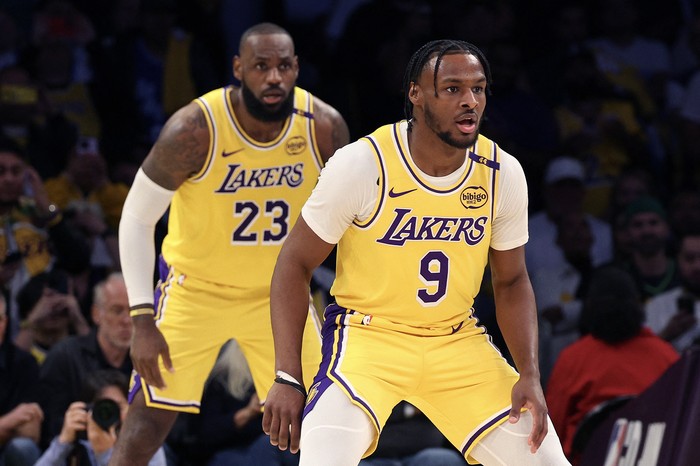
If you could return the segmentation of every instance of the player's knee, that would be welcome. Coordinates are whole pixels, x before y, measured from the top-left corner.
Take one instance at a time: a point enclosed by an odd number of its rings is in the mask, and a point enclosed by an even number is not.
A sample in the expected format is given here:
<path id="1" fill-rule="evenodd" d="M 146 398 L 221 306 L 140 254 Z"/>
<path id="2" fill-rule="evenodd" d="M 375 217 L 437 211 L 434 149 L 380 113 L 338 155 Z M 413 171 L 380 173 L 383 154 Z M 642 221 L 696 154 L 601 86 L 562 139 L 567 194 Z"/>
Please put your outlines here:
<path id="1" fill-rule="evenodd" d="M 528 412 L 524 412 L 518 422 L 514 424 L 506 422 L 500 425 L 481 440 L 474 448 L 472 452 L 472 457 L 486 466 L 493 464 L 499 464 L 525 466 L 565 466 L 570 465 L 564 454 L 558 437 L 550 420 L 548 418 L 548 432 L 536 453 L 532 453 L 527 441 L 532 425 L 532 415 Z"/>

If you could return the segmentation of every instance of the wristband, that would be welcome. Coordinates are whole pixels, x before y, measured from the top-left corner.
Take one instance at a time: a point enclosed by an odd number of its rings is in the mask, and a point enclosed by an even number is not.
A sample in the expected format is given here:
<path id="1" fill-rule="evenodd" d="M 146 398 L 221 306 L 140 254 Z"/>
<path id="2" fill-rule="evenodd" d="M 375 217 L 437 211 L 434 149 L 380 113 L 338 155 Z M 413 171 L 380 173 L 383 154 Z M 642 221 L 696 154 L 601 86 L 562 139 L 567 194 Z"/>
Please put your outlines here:
<path id="1" fill-rule="evenodd" d="M 153 316 L 154 314 L 153 310 L 149 308 L 137 308 L 139 309 L 134 309 L 129 312 L 130 316 L 130 317 L 134 317 L 142 315 L 148 315 L 146 314 Z"/>
<path id="2" fill-rule="evenodd" d="M 285 372 L 280 370 L 276 372 L 276 376 L 274 380 L 275 383 L 278 383 L 291 386 L 300 393 L 306 398 L 307 394 L 305 387 L 292 376 Z"/>

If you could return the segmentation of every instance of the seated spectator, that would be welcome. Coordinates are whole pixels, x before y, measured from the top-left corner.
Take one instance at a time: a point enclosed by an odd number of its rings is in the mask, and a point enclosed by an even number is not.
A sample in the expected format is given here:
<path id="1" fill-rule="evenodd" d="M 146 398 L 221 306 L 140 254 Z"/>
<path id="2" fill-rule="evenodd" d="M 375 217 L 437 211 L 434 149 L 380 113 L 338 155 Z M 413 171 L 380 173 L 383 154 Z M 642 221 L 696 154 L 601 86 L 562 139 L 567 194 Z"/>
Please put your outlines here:
<path id="1" fill-rule="evenodd" d="M 698 322 L 700 318 L 700 229 L 693 232 L 687 232 L 679 240 L 679 249 L 676 257 L 680 275 L 680 285 L 650 299 L 645 306 L 647 325 L 658 335 L 672 344 L 679 351 L 686 349 L 700 336 L 700 326 Z"/>
<path id="2" fill-rule="evenodd" d="M 668 251 L 668 244 L 671 238 L 671 233 L 664 207 L 658 199 L 650 196 L 644 196 L 629 204 L 622 215 L 623 227 L 627 238 L 628 256 L 622 259 L 618 265 L 625 270 L 629 272 L 637 284 L 643 303 L 652 297 L 678 286 L 680 280 L 677 264 L 674 258 Z"/>
<path id="3" fill-rule="evenodd" d="M 529 220 L 530 239 L 525 248 L 526 256 L 526 262 L 529 273 L 533 275 L 543 268 L 550 268 L 562 266 L 566 262 L 560 247 L 551 247 L 556 243 L 557 223 L 565 212 L 583 212 L 583 202 L 586 190 L 584 183 L 585 174 L 583 164 L 576 159 L 569 157 L 558 157 L 549 162 L 544 177 L 544 185 L 543 196 L 544 209 L 534 213 Z M 597 266 L 611 260 L 613 252 L 611 226 L 605 222 L 587 213 L 585 219 L 589 226 L 593 239 L 591 254 L 592 265 Z"/>
<path id="4" fill-rule="evenodd" d="M 112 453 L 112 449 L 118 435 L 118 430 L 128 410 L 127 394 L 128 390 L 128 377 L 116 370 L 100 370 L 90 374 L 85 382 L 84 395 L 77 401 L 72 402 L 65 413 L 63 425 L 59 435 L 54 438 L 35 466 L 98 466 L 107 465 Z M 165 452 L 160 448 L 149 462 L 149 466 L 166 466 Z"/>
<path id="5" fill-rule="evenodd" d="M 36 400 L 38 384 L 38 365 L 30 354 L 16 347 L 9 338 L 9 331 L 6 301 L 4 295 L 0 294 L 0 465 L 32 466 L 39 457 L 40 450 L 38 445 L 43 417 L 43 413 Z"/>
<path id="6" fill-rule="evenodd" d="M 96 327 L 87 335 L 69 337 L 60 342 L 50 350 L 40 369 L 41 405 L 45 413 L 44 433 L 42 440 L 47 441 L 59 434 L 62 427 L 64 414 L 71 403 L 79 398 L 86 376 L 93 371 L 101 369 L 117 369 L 129 378 L 132 368 L 129 351 L 133 330 L 124 280 L 120 273 L 114 273 L 95 286 L 92 317 Z"/>
<path id="7" fill-rule="evenodd" d="M 454 447 L 448 446 L 448 442 L 436 427 L 414 406 L 404 401 L 395 406 L 382 431 L 376 450 L 367 458 L 360 461 L 359 466 L 466 466 L 467 463 L 463 457 Z"/>
<path id="8" fill-rule="evenodd" d="M 270 444 L 268 436 L 263 433 L 261 421 L 262 407 L 252 387 L 252 378 L 243 354 L 236 342 L 232 340 L 224 346 L 213 369 L 203 395 L 200 414 L 191 418 L 197 442 L 195 448 L 199 457 L 197 463 L 209 466 L 297 466 L 300 455 L 281 450 Z"/>
<path id="9" fill-rule="evenodd" d="M 604 401 L 623 395 L 636 395 L 642 392 L 661 376 L 679 357 L 673 347 L 643 326 L 644 315 L 639 293 L 632 278 L 625 271 L 612 267 L 603 267 L 593 276 L 582 308 L 581 321 L 582 337 L 577 341 L 562 351 L 554 367 L 546 389 L 546 399 L 553 424 L 562 441 L 565 453 L 571 460 L 573 438 L 579 423 L 590 410 Z"/>
<path id="10" fill-rule="evenodd" d="M 584 214 L 580 212 L 570 212 L 562 215 L 558 223 L 556 244 L 564 254 L 565 262 L 562 266 L 541 269 L 531 277 L 539 314 L 540 342 L 539 352 L 541 380 L 544 386 L 560 351 L 578 339 L 579 335 L 579 322 L 582 302 L 593 271 L 591 257 L 592 235 Z"/>
<path id="11" fill-rule="evenodd" d="M 41 273 L 33 277 L 20 290 L 17 299 L 21 321 L 20 330 L 15 339 L 15 344 L 22 349 L 31 353 L 40 365 L 44 362 L 47 352 L 57 343 L 70 335 L 87 335 L 90 331 L 90 326 L 82 314 L 76 298 L 72 293 L 72 288 L 69 275 L 60 269 L 55 268 L 50 271 Z"/>
<path id="12" fill-rule="evenodd" d="M 85 268 L 88 264 L 85 252 L 88 248 L 84 237 L 63 220 L 61 213 L 50 201 L 38 173 L 24 160 L 22 151 L 14 141 L 0 138 L 0 256 L 6 264 L 11 259 L 15 261 L 17 269 L 5 284 L 10 293 L 8 302 L 11 327 L 11 335 L 13 340 L 19 330 L 19 319 L 16 301 L 17 292 L 31 277 L 48 270 L 56 264 L 71 272 Z"/>
<path id="13" fill-rule="evenodd" d="M 90 249 L 90 267 L 75 275 L 76 293 L 83 308 L 90 309 L 90 289 L 111 271 L 120 270 L 117 234 L 122 208 L 128 192 L 128 186 L 114 182 L 110 179 L 106 162 L 98 146 L 97 138 L 81 138 L 70 152 L 66 168 L 57 176 L 46 180 L 45 187 L 50 200 L 63 211 L 66 219 L 69 223 L 84 234 L 88 241 Z"/>

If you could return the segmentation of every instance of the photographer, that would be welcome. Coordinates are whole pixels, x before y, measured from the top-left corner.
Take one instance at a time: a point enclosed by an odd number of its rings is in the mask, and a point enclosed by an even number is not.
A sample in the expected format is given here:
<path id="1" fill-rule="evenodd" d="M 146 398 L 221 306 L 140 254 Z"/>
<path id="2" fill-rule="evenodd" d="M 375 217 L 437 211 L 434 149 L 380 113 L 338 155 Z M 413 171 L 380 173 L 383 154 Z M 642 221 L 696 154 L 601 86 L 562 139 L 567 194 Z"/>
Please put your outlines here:
<path id="1" fill-rule="evenodd" d="M 83 399 L 88 401 L 74 401 L 65 413 L 63 425 L 60 434 L 52 440 L 49 447 L 34 466 L 62 466 L 66 465 L 91 466 L 107 465 L 112 453 L 112 447 L 116 441 L 119 429 L 128 409 L 127 395 L 128 381 L 125 375 L 116 370 L 100 370 L 90 374 L 87 379 Z M 150 466 L 166 466 L 164 450 L 159 449 L 149 463 Z"/>

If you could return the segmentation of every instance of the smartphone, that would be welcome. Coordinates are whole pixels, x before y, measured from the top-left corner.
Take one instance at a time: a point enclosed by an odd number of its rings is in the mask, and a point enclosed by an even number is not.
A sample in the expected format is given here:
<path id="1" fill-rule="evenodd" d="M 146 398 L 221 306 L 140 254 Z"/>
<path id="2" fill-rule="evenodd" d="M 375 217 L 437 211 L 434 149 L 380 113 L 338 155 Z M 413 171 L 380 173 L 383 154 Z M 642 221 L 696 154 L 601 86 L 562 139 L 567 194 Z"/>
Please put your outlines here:
<path id="1" fill-rule="evenodd" d="M 683 312 L 689 314 L 694 314 L 694 309 L 695 303 L 693 297 L 687 296 L 680 296 L 677 300 L 677 308 L 679 312 Z"/>

